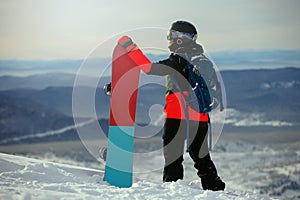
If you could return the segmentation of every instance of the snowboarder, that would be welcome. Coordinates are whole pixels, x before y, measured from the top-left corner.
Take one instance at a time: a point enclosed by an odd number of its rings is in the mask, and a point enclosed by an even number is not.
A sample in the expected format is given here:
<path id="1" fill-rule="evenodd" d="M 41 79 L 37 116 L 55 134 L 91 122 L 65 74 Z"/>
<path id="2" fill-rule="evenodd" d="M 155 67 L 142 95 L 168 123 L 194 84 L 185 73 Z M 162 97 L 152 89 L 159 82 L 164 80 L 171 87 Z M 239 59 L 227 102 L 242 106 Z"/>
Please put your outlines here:
<path id="1" fill-rule="evenodd" d="M 207 137 L 208 129 L 209 117 L 208 113 L 200 113 L 185 105 L 187 103 L 182 99 L 182 94 L 188 94 L 190 87 L 188 80 L 188 73 L 185 67 L 191 58 L 184 56 L 191 53 L 195 57 L 203 57 L 207 58 L 203 55 L 204 51 L 201 45 L 196 42 L 197 36 L 197 31 L 194 25 L 186 21 L 175 21 L 172 25 L 167 35 L 169 43 L 168 47 L 171 53 L 168 59 L 163 60 L 149 65 L 140 66 L 145 73 L 153 75 L 167 76 L 166 102 L 165 109 L 165 119 L 163 139 L 165 165 L 163 171 L 163 182 L 169 182 L 176 181 L 183 178 L 183 166 L 184 142 L 188 135 L 190 139 L 188 146 L 189 154 L 194 162 L 194 167 L 198 170 L 197 174 L 201 179 L 202 188 L 206 190 L 211 190 L 216 191 L 225 189 L 225 184 L 218 175 L 217 170 L 209 154 Z M 104 88 L 105 94 L 110 95 L 111 91 L 111 85 L 107 84 Z M 106 148 L 100 150 L 100 157 L 106 161 Z M 187 133 L 187 118 L 189 125 L 189 133 Z M 171 80 L 175 78 L 176 84 Z M 185 112 L 186 107 L 189 112 Z M 188 118 L 186 117 L 186 113 L 188 113 Z"/>
<path id="2" fill-rule="evenodd" d="M 183 166 L 184 142 L 186 138 L 186 134 L 191 138 L 190 144 L 188 148 L 190 157 L 194 160 L 194 167 L 198 170 L 197 174 L 201 179 L 201 183 L 204 190 L 224 190 L 225 184 L 219 177 L 215 166 L 209 154 L 207 137 L 209 117 L 207 113 L 199 113 L 188 107 L 190 132 L 186 133 L 186 119 L 183 111 L 185 106 L 182 101 L 181 93 L 177 88 L 170 77 L 173 76 L 181 90 L 185 93 L 189 92 L 188 77 L 185 66 L 191 60 L 187 60 L 183 55 L 189 53 L 200 56 L 204 53 L 202 46 L 196 42 L 197 36 L 197 31 L 194 25 L 186 21 L 175 21 L 172 25 L 167 35 L 169 43 L 168 47 L 171 53 L 168 59 L 162 60 L 156 63 L 153 63 L 150 70 L 147 74 L 167 76 L 166 100 L 165 111 L 165 119 L 163 139 L 165 164 L 163 171 L 163 181 L 166 182 L 176 181 L 183 178 Z"/>

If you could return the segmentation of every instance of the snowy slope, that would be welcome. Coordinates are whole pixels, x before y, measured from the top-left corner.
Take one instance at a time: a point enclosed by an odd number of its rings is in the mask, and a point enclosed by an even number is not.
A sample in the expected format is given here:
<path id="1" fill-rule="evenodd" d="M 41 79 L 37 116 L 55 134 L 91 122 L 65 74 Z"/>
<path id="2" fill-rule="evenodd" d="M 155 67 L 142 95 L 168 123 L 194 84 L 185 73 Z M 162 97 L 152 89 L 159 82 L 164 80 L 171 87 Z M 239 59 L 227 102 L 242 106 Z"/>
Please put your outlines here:
<path id="1" fill-rule="evenodd" d="M 231 192 L 219 192 L 205 191 L 200 188 L 200 181 L 197 180 L 189 182 L 185 180 L 176 182 L 168 183 L 155 182 L 151 180 L 143 180 L 135 179 L 132 188 L 117 188 L 109 185 L 102 180 L 103 176 L 103 171 L 87 168 L 73 166 L 18 156 L 0 153 L 0 199 L 131 199 L 149 199 L 153 200 L 158 199 L 220 199 L 224 200 L 229 199 L 271 199 L 271 198 L 256 194 L 247 193 L 241 194 L 235 194 Z"/>

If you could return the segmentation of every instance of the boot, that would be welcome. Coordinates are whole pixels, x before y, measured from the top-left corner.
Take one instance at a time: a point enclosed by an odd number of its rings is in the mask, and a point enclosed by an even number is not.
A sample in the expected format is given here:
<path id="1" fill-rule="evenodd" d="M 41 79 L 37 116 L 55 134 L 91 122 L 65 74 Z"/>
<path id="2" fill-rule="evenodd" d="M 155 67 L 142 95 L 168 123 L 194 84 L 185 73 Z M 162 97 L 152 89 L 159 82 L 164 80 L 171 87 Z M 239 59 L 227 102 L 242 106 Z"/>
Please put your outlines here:
<path id="1" fill-rule="evenodd" d="M 163 176 L 163 182 L 176 182 L 178 180 L 182 180 L 183 178 L 183 170 L 179 169 L 175 170 L 172 170 L 164 169 Z"/>
<path id="2" fill-rule="evenodd" d="M 164 167 L 163 176 L 163 182 L 175 182 L 180 179 L 182 180 L 184 175 L 183 172 L 183 168 L 182 163 L 183 159 L 181 157 L 174 162 L 169 165 Z"/>
<path id="3" fill-rule="evenodd" d="M 207 176 L 202 176 L 201 179 L 202 188 L 205 190 L 210 190 L 215 191 L 224 190 L 225 188 L 225 183 L 221 180 L 219 176 L 213 176 L 205 175 Z"/>
<path id="4" fill-rule="evenodd" d="M 198 169 L 198 173 L 197 174 L 201 179 L 202 188 L 205 190 L 210 190 L 214 191 L 223 190 L 225 189 L 225 184 L 218 175 L 217 172 L 216 168 L 212 160 L 211 159 L 209 153 L 208 155 L 201 159 L 196 163 L 195 164 L 195 168 Z"/>

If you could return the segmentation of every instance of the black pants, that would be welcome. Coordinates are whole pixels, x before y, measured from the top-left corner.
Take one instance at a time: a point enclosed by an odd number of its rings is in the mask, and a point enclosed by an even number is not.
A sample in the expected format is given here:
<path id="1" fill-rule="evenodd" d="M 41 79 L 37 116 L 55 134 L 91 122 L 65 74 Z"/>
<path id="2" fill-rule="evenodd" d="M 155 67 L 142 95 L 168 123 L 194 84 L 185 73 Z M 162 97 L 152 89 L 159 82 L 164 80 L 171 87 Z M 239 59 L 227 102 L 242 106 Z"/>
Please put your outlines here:
<path id="1" fill-rule="evenodd" d="M 184 145 L 186 137 L 186 120 L 175 119 L 171 119 L 167 118 L 165 122 L 163 138 L 164 152 L 165 163 L 163 181 L 165 182 L 176 181 L 179 179 L 183 179 L 183 166 L 182 166 L 184 150 Z M 201 178 L 202 173 L 203 174 L 211 173 L 216 174 L 216 169 L 211 159 L 209 154 L 207 137 L 208 127 L 208 123 L 195 121 L 190 121 L 189 146 L 189 153 L 194 162 L 194 167 L 198 170 L 198 174 Z"/>

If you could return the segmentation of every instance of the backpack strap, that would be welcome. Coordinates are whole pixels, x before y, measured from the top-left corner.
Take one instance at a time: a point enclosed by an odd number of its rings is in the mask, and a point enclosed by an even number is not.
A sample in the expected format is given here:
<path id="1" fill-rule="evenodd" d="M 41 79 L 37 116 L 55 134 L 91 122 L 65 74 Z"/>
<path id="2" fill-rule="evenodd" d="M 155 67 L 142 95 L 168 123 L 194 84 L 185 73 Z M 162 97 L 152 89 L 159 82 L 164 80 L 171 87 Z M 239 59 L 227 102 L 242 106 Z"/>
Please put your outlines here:
<path id="1" fill-rule="evenodd" d="M 187 147 L 186 152 L 189 152 L 190 140 L 190 131 L 189 114 L 188 109 L 189 103 L 188 98 L 183 92 L 178 83 L 172 74 L 169 75 L 171 81 L 175 86 L 179 92 L 180 92 L 181 96 L 180 100 L 182 105 L 185 105 L 184 108 L 184 112 L 186 119 L 186 139 Z M 209 128 L 208 132 L 209 136 L 209 141 L 208 145 L 209 150 L 212 150 L 212 130 L 210 120 L 210 115 L 208 111 L 208 124 Z M 189 62 L 191 62 L 191 57 L 189 54 L 185 53 L 184 55 L 186 60 L 187 60 L 187 63 L 184 68 L 187 71 L 189 71 L 189 65 L 193 65 Z M 186 103 L 184 104 L 184 99 Z M 191 93 L 190 95 L 192 95 Z M 201 94 L 202 96 L 202 93 Z"/>
<path id="2" fill-rule="evenodd" d="M 208 113 L 208 124 L 209 128 L 208 131 L 209 137 L 208 146 L 209 150 L 212 150 L 212 139 L 213 141 L 212 129 L 210 119 L 210 112 L 206 112 Z M 192 67 L 188 65 L 192 65 L 193 67 L 195 66 L 192 63 L 195 58 L 191 55 L 187 53 L 185 53 L 185 57 L 188 63 L 187 64 L 185 67 L 185 70 L 189 71 L 191 70 L 187 68 Z M 207 59 L 207 57 L 202 53 L 199 55 L 195 57 L 197 58 L 201 57 L 203 59 Z M 192 71 L 198 75 L 197 73 L 202 73 L 196 68 L 197 69 L 192 68 L 194 69 Z M 201 97 L 202 101 L 203 105 L 204 104 L 203 100 L 204 98 L 202 92 L 200 92 Z M 187 132 L 187 138 L 189 138 L 189 132 Z M 188 102 L 187 105 L 188 107 Z M 192 95 L 191 93 L 190 95 Z M 222 103 L 221 105 L 223 105 Z M 187 117 L 186 119 L 188 119 Z"/>

